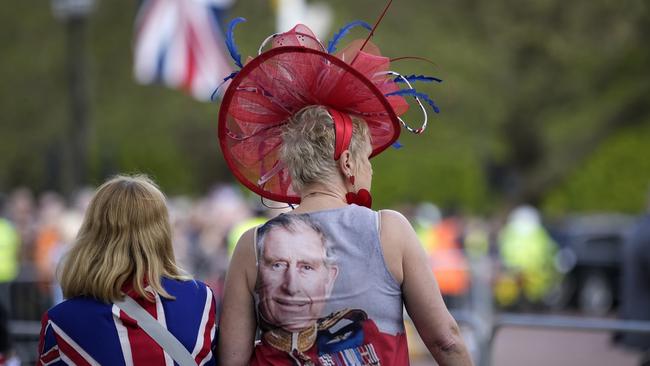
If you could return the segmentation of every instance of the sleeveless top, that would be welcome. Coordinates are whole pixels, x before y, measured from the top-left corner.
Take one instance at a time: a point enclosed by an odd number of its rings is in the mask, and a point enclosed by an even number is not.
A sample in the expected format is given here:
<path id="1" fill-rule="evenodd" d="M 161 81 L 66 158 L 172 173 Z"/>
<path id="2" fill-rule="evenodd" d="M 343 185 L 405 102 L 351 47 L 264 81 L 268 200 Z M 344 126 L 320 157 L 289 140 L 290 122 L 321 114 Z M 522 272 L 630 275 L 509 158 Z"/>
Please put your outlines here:
<path id="1" fill-rule="evenodd" d="M 254 293 L 259 336 L 250 365 L 409 365 L 408 352 L 403 320 L 403 304 L 400 286 L 387 268 L 379 238 L 379 213 L 353 204 L 342 208 L 299 214 L 280 214 L 256 230 L 255 247 L 257 266 L 257 282 Z"/>

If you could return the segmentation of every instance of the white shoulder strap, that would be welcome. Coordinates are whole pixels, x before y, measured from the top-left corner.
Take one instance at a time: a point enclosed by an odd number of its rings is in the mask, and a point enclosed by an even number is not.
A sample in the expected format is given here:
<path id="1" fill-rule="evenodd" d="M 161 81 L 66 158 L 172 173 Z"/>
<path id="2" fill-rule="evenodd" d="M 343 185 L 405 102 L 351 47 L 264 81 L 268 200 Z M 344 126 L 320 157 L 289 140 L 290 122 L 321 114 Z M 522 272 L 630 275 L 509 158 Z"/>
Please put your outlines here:
<path id="1" fill-rule="evenodd" d="M 197 364 L 187 349 L 182 345 L 178 339 L 174 336 L 134 300 L 130 297 L 125 295 L 123 300 L 114 303 L 130 317 L 137 321 L 138 326 L 142 329 L 154 340 L 162 347 L 165 352 L 181 366 L 196 366 Z"/>
<path id="2" fill-rule="evenodd" d="M 257 242 L 258 230 L 263 224 L 262 225 L 258 225 L 254 227 L 254 231 L 253 236 L 254 234 L 253 241 L 253 251 L 255 255 L 255 259 L 256 267 L 259 267 L 259 262 L 257 246 Z"/>
<path id="3" fill-rule="evenodd" d="M 380 236 L 381 234 L 381 219 L 382 217 L 381 210 L 379 211 L 375 211 L 377 224 L 376 225 L 377 231 Z"/>

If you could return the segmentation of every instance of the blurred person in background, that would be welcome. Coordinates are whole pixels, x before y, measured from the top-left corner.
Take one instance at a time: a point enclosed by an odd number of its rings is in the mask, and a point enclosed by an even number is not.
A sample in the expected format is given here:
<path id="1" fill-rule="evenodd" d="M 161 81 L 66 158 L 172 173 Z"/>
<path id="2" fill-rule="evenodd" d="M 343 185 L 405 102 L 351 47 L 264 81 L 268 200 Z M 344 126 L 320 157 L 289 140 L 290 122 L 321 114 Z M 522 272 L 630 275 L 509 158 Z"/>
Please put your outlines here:
<path id="1" fill-rule="evenodd" d="M 462 243 L 463 235 L 463 223 L 461 219 L 452 208 L 445 213 L 442 219 L 434 229 L 433 242 L 432 248 L 430 252 L 430 258 L 434 272 L 447 306 L 451 308 L 459 308 L 463 306 L 469 289 L 470 279 L 469 268 L 466 255 L 464 251 Z"/>
<path id="2" fill-rule="evenodd" d="M 238 241 L 245 232 L 251 229 L 262 225 L 270 219 L 276 216 L 291 211 L 287 206 L 277 202 L 257 200 L 258 201 L 249 200 L 249 207 L 251 207 L 251 216 L 235 224 L 228 233 L 227 241 L 228 247 L 228 257 L 231 258 Z"/>
<path id="3" fill-rule="evenodd" d="M 10 284 L 18 275 L 20 268 L 20 260 L 19 256 L 20 244 L 20 238 L 16 230 L 10 221 L 0 215 L 0 307 L 8 312 L 11 306 L 10 299 Z M 2 213 L 2 202 L 0 202 L 0 213 Z"/>
<path id="4" fill-rule="evenodd" d="M 33 255 L 36 271 L 38 288 L 53 306 L 63 300 L 60 287 L 55 277 L 56 268 L 61 258 L 74 239 L 83 219 L 83 215 L 89 199 L 87 190 L 82 190 L 74 194 L 73 203 L 69 208 L 66 204 L 64 198 L 55 192 L 45 192 L 39 197 L 38 223 L 35 231 L 36 235 Z"/>
<path id="5" fill-rule="evenodd" d="M 52 268 L 56 268 L 74 242 L 77 233 L 83 221 L 83 213 L 71 208 L 72 209 L 66 209 L 61 215 L 57 224 L 59 239 L 57 243 L 50 251 L 49 258 Z M 49 285 L 52 298 L 52 305 L 58 304 L 64 300 L 62 290 L 55 273 L 53 273 Z"/>
<path id="6" fill-rule="evenodd" d="M 2 216 L 3 210 L 3 203 L 0 195 L 0 366 L 18 365 L 18 359 L 12 356 L 12 349 L 8 323 L 11 306 L 11 293 L 10 288 L 11 282 L 17 277 L 19 269 L 19 247 L 20 243 L 18 235 L 12 224 Z"/>
<path id="7" fill-rule="evenodd" d="M 646 321 L 650 321 L 650 191 L 649 189 L 646 204 L 646 211 L 638 220 L 632 228 L 624 245 L 623 254 L 621 284 L 620 317 L 624 319 Z M 636 350 L 640 350 L 643 354 L 641 362 L 641 366 L 650 366 L 650 333 L 619 333 L 616 338 L 619 342 L 626 346 Z"/>
<path id="8" fill-rule="evenodd" d="M 39 202 L 38 219 L 38 224 L 36 230 L 36 234 L 34 252 L 34 258 L 39 286 L 42 291 L 51 292 L 50 285 L 53 281 L 55 269 L 58 261 L 53 260 L 54 253 L 61 244 L 62 238 L 61 239 L 60 221 L 63 213 L 66 209 L 64 199 L 59 194 L 52 192 L 46 192 L 40 196 Z"/>
<path id="9" fill-rule="evenodd" d="M 424 249 L 427 253 L 430 251 L 434 241 L 433 234 L 434 236 L 434 228 L 439 224 L 442 219 L 442 214 L 439 208 L 434 204 L 430 202 L 423 202 L 418 204 L 413 215 L 413 226 L 421 242 Z"/>
<path id="10" fill-rule="evenodd" d="M 198 278 L 204 280 L 215 292 L 217 298 L 221 298 L 221 294 L 226 271 L 228 266 L 229 258 L 227 244 L 227 235 L 236 224 L 245 220 L 251 215 L 250 210 L 240 193 L 234 186 L 224 184 L 216 187 L 205 197 L 196 204 L 191 213 L 190 234 L 188 245 L 189 261 L 192 265 L 193 274 Z"/>
<path id="11" fill-rule="evenodd" d="M 461 221 L 452 211 L 444 216 L 436 206 L 430 203 L 423 203 L 418 206 L 415 215 L 415 230 L 429 258 L 431 268 L 437 281 L 446 304 L 451 308 L 461 307 L 468 290 L 470 281 L 468 263 L 461 244 L 463 233 Z"/>
<path id="12" fill-rule="evenodd" d="M 238 241 L 245 232 L 253 228 L 263 225 L 269 218 L 265 216 L 261 211 L 257 211 L 254 215 L 238 223 L 232 228 L 228 234 L 227 238 L 228 250 L 228 257 L 231 258 L 234 252 L 236 245 Z"/>
<path id="13" fill-rule="evenodd" d="M 557 245 L 552 239 L 542 224 L 539 212 L 534 207 L 525 205 L 516 208 L 510 214 L 507 222 L 498 235 L 499 250 L 502 267 L 502 271 L 497 280 L 495 295 L 497 302 L 502 306 L 528 305 L 537 306 L 541 305 L 545 297 L 559 281 L 559 275 L 554 264 L 554 260 L 557 249 Z"/>
<path id="14" fill-rule="evenodd" d="M 126 297 L 132 299 L 174 337 L 178 339 L 198 364 L 214 365 L 216 303 L 210 289 L 203 283 L 192 280 L 176 265 L 171 242 L 171 231 L 165 197 L 151 180 L 143 176 L 117 176 L 100 186 L 91 201 L 74 244 L 61 263 L 60 279 L 65 301 L 47 311 L 43 316 L 39 347 L 39 365 L 90 364 L 113 365 L 118 364 L 153 365 L 172 364 L 171 355 L 147 334 L 131 316 L 126 314 L 119 304 Z"/>
<path id="15" fill-rule="evenodd" d="M 190 222 L 190 214 L 194 204 L 193 200 L 188 197 L 182 196 L 168 198 L 168 206 L 172 231 L 172 243 L 177 264 L 182 268 L 192 274 L 197 278 L 196 274 L 192 265 L 192 260 L 190 256 L 190 233 L 191 229 Z"/>
<path id="16" fill-rule="evenodd" d="M 490 229 L 488 223 L 483 218 L 477 217 L 471 217 L 466 220 L 464 229 L 463 240 L 464 248 L 468 258 L 472 261 L 484 259 L 488 259 L 491 254 L 490 249 Z"/>

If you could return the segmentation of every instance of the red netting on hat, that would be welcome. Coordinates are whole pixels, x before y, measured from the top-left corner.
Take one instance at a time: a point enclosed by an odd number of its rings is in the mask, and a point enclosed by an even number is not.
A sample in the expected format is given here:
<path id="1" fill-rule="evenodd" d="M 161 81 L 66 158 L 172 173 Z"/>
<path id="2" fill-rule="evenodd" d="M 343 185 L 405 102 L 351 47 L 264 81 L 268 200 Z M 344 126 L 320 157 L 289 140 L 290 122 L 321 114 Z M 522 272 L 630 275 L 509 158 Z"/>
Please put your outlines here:
<path id="1" fill-rule="evenodd" d="M 279 149 L 283 142 L 281 137 L 282 127 L 292 115 L 306 106 L 322 105 L 362 118 L 369 127 L 373 149 L 372 156 L 378 154 L 397 140 L 400 132 L 400 123 L 397 116 L 406 112 L 408 105 L 401 96 L 384 96 L 399 89 L 387 72 L 389 67 L 389 59 L 380 55 L 378 48 L 369 42 L 360 53 L 361 41 L 352 42 L 349 46 L 335 55 L 324 52 L 321 44 L 306 26 L 300 25 L 288 32 L 272 38 L 272 48 L 255 58 L 250 58 L 228 87 L 223 99 L 219 116 L 219 139 L 226 161 L 237 178 L 250 189 L 264 197 L 281 202 L 299 203 L 299 196 L 291 188 L 291 177 L 279 161 Z"/>

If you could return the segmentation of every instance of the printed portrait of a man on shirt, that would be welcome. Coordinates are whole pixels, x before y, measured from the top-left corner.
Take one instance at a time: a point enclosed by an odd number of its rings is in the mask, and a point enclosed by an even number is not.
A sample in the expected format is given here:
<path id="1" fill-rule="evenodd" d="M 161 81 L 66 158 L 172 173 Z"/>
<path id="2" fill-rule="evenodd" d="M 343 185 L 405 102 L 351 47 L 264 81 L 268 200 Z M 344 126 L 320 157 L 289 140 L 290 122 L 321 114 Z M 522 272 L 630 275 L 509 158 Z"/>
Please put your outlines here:
<path id="1" fill-rule="evenodd" d="M 264 354 L 265 362 L 273 360 L 272 364 L 325 365 L 381 365 L 381 348 L 395 341 L 390 339 L 400 335 L 383 334 L 369 315 L 363 308 L 335 307 L 336 299 L 346 296 L 337 292 L 337 282 L 346 270 L 362 275 L 363 269 L 357 268 L 353 270 L 345 266 L 346 262 L 336 250 L 331 236 L 308 215 L 285 214 L 277 217 L 258 229 L 256 243 L 258 273 L 255 297 L 259 316 L 258 321 L 262 332 L 257 351 Z"/>

